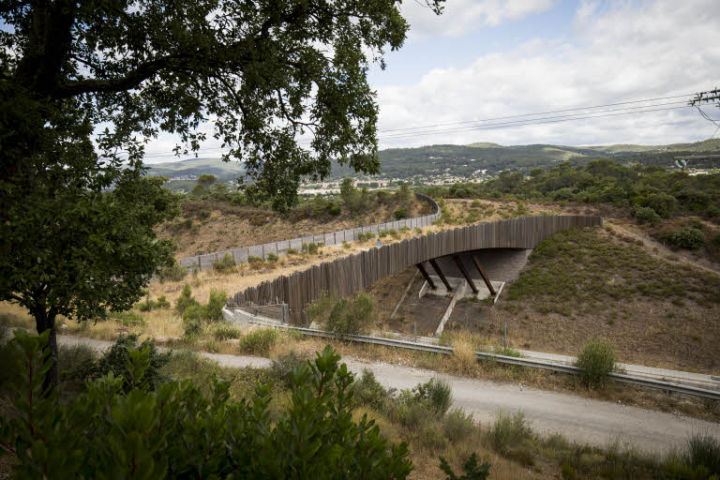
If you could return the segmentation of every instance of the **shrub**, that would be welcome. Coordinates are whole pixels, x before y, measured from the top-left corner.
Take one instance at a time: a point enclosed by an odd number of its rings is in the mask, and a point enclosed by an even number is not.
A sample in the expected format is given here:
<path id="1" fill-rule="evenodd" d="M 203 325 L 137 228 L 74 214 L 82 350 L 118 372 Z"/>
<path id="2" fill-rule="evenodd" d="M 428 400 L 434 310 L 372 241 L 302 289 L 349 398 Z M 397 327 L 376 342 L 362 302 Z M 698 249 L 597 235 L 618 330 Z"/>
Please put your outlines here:
<path id="1" fill-rule="evenodd" d="M 687 448 L 687 463 L 696 469 L 704 467 L 709 471 L 709 476 L 720 475 L 720 440 L 707 434 L 694 434 L 688 439 Z"/>
<path id="2" fill-rule="evenodd" d="M 651 223 L 649 224 L 655 225 L 660 223 L 662 219 L 653 209 L 649 207 L 644 207 L 638 206 L 633 209 L 633 214 L 638 224 Z"/>
<path id="3" fill-rule="evenodd" d="M 283 383 L 287 386 L 290 386 L 292 382 L 292 374 L 302 365 L 307 364 L 307 359 L 303 357 L 293 350 L 292 350 L 272 361 L 271 370 L 272 376 Z"/>
<path id="4" fill-rule="evenodd" d="M 387 237 L 387 236 L 389 232 L 387 230 L 383 230 L 379 232 L 379 238 L 383 238 Z"/>
<path id="5" fill-rule="evenodd" d="M 478 466 L 478 459 L 476 453 L 473 453 L 463 465 L 463 469 L 466 475 L 460 476 L 456 476 L 456 475 L 446 460 L 442 457 L 440 457 L 441 463 L 440 468 L 447 476 L 446 480 L 485 480 L 489 477 L 491 465 L 486 462 Z"/>
<path id="6" fill-rule="evenodd" d="M 176 259 L 173 259 L 173 264 L 165 267 L 160 271 L 159 278 L 160 282 L 162 283 L 167 280 L 170 281 L 180 281 L 186 277 L 188 273 L 187 269 L 181 266 Z"/>
<path id="7" fill-rule="evenodd" d="M 241 338 L 242 334 L 239 330 L 228 325 L 223 324 L 217 327 L 213 332 L 213 336 L 216 340 L 223 341 L 230 339 L 237 339 Z"/>
<path id="8" fill-rule="evenodd" d="M 474 431 L 475 426 L 472 414 L 466 414 L 462 408 L 455 408 L 448 413 L 443 420 L 443 428 L 445 436 L 452 442 L 458 441 L 469 436 Z"/>
<path id="9" fill-rule="evenodd" d="M 403 234 L 408 232 L 409 230 L 410 232 L 410 227 L 409 227 L 406 225 L 400 228 L 400 232 L 403 233 Z"/>
<path id="10" fill-rule="evenodd" d="M 286 252 L 287 255 L 296 255 L 298 254 L 298 250 L 293 248 L 288 248 Z"/>
<path id="11" fill-rule="evenodd" d="M 328 210 L 328 211 L 332 216 L 336 216 L 340 215 L 341 211 L 341 207 L 337 205 L 331 205 Z"/>
<path id="12" fill-rule="evenodd" d="M 343 335 L 353 334 L 357 335 L 368 330 L 374 321 L 375 301 L 368 295 L 364 293 L 360 293 L 353 299 L 342 299 L 336 302 L 332 308 L 329 316 L 325 322 L 325 328 L 332 332 Z"/>
<path id="13" fill-rule="evenodd" d="M 221 290 L 211 289 L 208 304 L 204 307 L 205 319 L 213 321 L 223 319 L 222 310 L 227 302 L 227 295 L 225 290 Z"/>
<path id="14" fill-rule="evenodd" d="M 393 228 L 388 231 L 388 234 L 392 236 L 393 238 L 397 238 L 398 236 L 398 232 Z"/>
<path id="15" fill-rule="evenodd" d="M 263 257 L 249 255 L 248 258 L 248 263 L 252 264 L 261 263 L 261 265 L 265 261 Z"/>
<path id="16" fill-rule="evenodd" d="M 522 443 L 533 436 L 532 431 L 523 413 L 517 412 L 511 415 L 503 412 L 499 412 L 493 425 L 488 433 L 488 439 L 493 449 L 499 453 L 505 455 L 509 452 L 511 448 Z"/>
<path id="17" fill-rule="evenodd" d="M 216 271 L 224 273 L 234 271 L 236 266 L 234 259 L 230 253 L 226 252 L 223 257 L 222 260 L 213 262 L 213 267 Z"/>
<path id="18" fill-rule="evenodd" d="M 421 234 L 423 233 L 423 229 L 419 227 L 417 227 L 416 226 L 415 231 L 417 234 Z"/>
<path id="19" fill-rule="evenodd" d="M 181 315 L 183 315 L 186 309 L 191 306 L 195 305 L 199 305 L 197 301 L 192 297 L 192 292 L 191 288 L 189 284 L 185 284 L 182 290 L 180 295 L 176 301 L 175 310 Z"/>
<path id="20" fill-rule="evenodd" d="M 395 210 L 393 213 L 393 217 L 397 220 L 401 220 L 407 218 L 408 218 L 408 214 L 407 209 L 403 208 L 401 209 Z"/>
<path id="21" fill-rule="evenodd" d="M 320 249 L 320 246 L 314 242 L 311 242 L 308 246 L 307 250 L 309 254 L 314 255 L 318 254 Z"/>
<path id="22" fill-rule="evenodd" d="M 141 326 L 145 326 L 145 321 L 143 317 L 133 312 L 114 312 L 110 314 L 110 318 L 114 319 L 116 321 L 124 327 Z"/>
<path id="23" fill-rule="evenodd" d="M 669 218 L 672 213 L 675 209 L 677 205 L 677 199 L 671 195 L 663 194 L 652 194 L 647 196 L 646 206 L 650 208 L 663 218 Z"/>
<path id="24" fill-rule="evenodd" d="M 272 253 L 268 253 L 266 257 L 267 261 L 270 262 L 276 262 L 278 261 L 278 257 L 276 254 Z"/>
<path id="25" fill-rule="evenodd" d="M 59 346 L 58 353 L 58 369 L 61 380 L 72 380 L 85 381 L 96 376 L 97 367 L 95 363 L 95 354 L 91 347 L 83 344 L 67 346 L 65 345 Z"/>
<path id="26" fill-rule="evenodd" d="M 271 328 L 253 330 L 240 340 L 240 347 L 243 352 L 254 354 L 262 354 L 266 355 L 275 343 L 279 335 L 277 331 Z"/>
<path id="27" fill-rule="evenodd" d="M 204 329 L 204 325 L 201 319 L 194 318 L 192 319 L 184 320 L 184 335 L 186 339 L 192 339 L 200 335 Z M 187 310 L 189 311 L 197 307 L 192 307 Z"/>
<path id="28" fill-rule="evenodd" d="M 428 382 L 419 386 L 418 391 L 418 396 L 439 416 L 443 416 L 449 409 L 452 403 L 452 389 L 446 380 L 438 378 L 433 378 Z"/>
<path id="29" fill-rule="evenodd" d="M 687 249 L 696 249 L 705 244 L 705 238 L 703 232 L 694 228 L 686 227 L 673 233 L 666 238 L 671 243 L 679 247 Z"/>
<path id="30" fill-rule="evenodd" d="M 343 248 L 347 249 L 351 248 L 351 244 L 344 240 L 343 240 L 342 244 Z"/>
<path id="31" fill-rule="evenodd" d="M 351 420 L 351 408 L 345 400 L 353 379 L 338 363 L 340 357 L 328 346 L 313 364 L 304 366 L 292 379 L 291 397 L 282 408 L 277 421 L 269 421 L 270 386 L 259 385 L 247 402 L 230 400 L 230 383 L 213 376 L 211 394 L 204 394 L 201 387 L 189 382 L 168 381 L 156 392 L 135 388 L 124 395 L 121 380 L 109 375 L 88 384 L 86 392 L 69 404 L 57 405 L 57 389 L 44 399 L 41 394 L 42 376 L 29 374 L 49 367 L 49 359 L 39 353 L 47 339 L 37 340 L 27 334 L 20 342 L 21 355 L 31 360 L 23 370 L 14 405 L 18 414 L 0 416 L 0 443 L 16 455 L 14 473 L 19 478 L 35 478 L 44 470 L 50 478 L 131 478 L 228 478 L 228 472 L 236 473 L 237 478 L 277 478 L 290 471 L 297 478 L 320 478 L 340 476 L 349 479 L 406 479 L 412 469 L 406 444 L 389 446 L 373 422 Z M 128 366 L 136 386 L 143 385 L 150 359 L 148 349 L 127 350 Z M 78 432 L 92 432 L 92 442 Z M 192 439 L 195 448 L 188 448 L 188 439 Z"/>
<path id="32" fill-rule="evenodd" d="M 138 304 L 138 309 L 142 312 L 148 312 L 152 310 L 157 307 L 156 303 L 155 302 L 150 300 L 149 296 L 148 294 L 145 301 L 141 303 Z"/>
<path id="33" fill-rule="evenodd" d="M 611 344 L 605 340 L 601 339 L 595 339 L 590 341 L 584 346 L 574 365 L 581 370 L 581 379 L 587 387 L 592 388 L 602 386 L 606 381 L 610 373 L 614 371 L 617 358 L 615 353 Z"/>
<path id="34" fill-rule="evenodd" d="M 100 358 L 93 378 L 103 377 L 111 373 L 116 377 L 122 376 L 124 380 L 124 390 L 129 391 L 132 387 L 131 381 L 133 376 L 128 365 L 129 360 L 128 352 L 134 350 L 148 350 L 148 364 L 144 374 L 144 378 L 150 390 L 154 390 L 164 379 L 159 370 L 168 362 L 171 356 L 170 352 L 162 353 L 157 350 L 154 340 L 148 339 L 139 344 L 137 335 L 130 335 L 121 335 L 112 346 Z"/>
<path id="35" fill-rule="evenodd" d="M 156 305 L 156 307 L 162 309 L 169 309 L 171 306 L 170 302 L 167 300 L 165 295 L 162 295 L 157 298 Z"/>
<path id="36" fill-rule="evenodd" d="M 198 303 L 197 303 L 186 308 L 182 315 L 183 320 L 185 323 L 192 322 L 196 322 L 201 323 L 205 319 L 206 313 L 204 307 Z"/>
<path id="37" fill-rule="evenodd" d="M 354 395 L 354 399 L 357 405 L 366 405 L 379 411 L 385 409 L 389 396 L 388 392 L 377 380 L 373 372 L 364 368 L 359 380 L 355 382 L 353 389 Z"/>

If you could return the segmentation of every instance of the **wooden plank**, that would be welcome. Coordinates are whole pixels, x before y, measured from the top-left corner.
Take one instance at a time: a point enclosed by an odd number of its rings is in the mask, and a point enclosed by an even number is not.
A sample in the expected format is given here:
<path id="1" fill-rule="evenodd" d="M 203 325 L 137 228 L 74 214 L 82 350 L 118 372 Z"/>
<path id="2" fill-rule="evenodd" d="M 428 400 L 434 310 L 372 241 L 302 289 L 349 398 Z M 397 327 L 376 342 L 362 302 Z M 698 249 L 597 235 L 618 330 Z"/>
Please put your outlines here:
<path id="1" fill-rule="evenodd" d="M 471 255 L 472 258 L 475 265 L 477 269 L 481 275 L 486 285 L 492 296 L 496 296 L 496 292 L 485 272 L 484 270 L 474 255 Z"/>
<path id="2" fill-rule="evenodd" d="M 427 272 L 423 264 L 419 262 L 416 266 L 417 268 L 421 273 L 424 278 L 428 283 L 432 289 L 436 289 L 436 286 Z"/>
<path id="3" fill-rule="evenodd" d="M 479 291 L 471 277 L 465 268 L 460 257 L 457 255 L 453 255 L 453 259 L 473 291 L 477 295 Z"/>
<path id="4" fill-rule="evenodd" d="M 429 262 L 435 271 L 437 272 L 445 286 L 448 292 L 452 291 L 452 288 L 446 278 L 444 274 L 437 263 L 435 259 L 434 258 L 429 260 Z"/>

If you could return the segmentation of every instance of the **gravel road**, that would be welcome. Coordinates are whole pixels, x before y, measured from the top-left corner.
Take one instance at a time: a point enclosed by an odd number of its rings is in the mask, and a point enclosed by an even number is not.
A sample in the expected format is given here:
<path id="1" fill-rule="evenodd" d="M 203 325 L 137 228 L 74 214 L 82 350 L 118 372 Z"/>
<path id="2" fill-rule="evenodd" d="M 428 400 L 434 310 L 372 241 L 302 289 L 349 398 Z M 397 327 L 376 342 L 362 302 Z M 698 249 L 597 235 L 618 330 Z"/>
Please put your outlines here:
<path id="1" fill-rule="evenodd" d="M 454 397 L 454 406 L 461 407 L 474 415 L 475 419 L 483 423 L 491 422 L 499 410 L 508 412 L 523 411 L 536 432 L 546 434 L 558 432 L 575 441 L 602 446 L 614 440 L 648 451 L 665 451 L 684 444 L 692 432 L 708 433 L 720 437 L 720 424 L 682 416 L 537 389 L 520 385 L 496 383 L 489 381 L 440 375 L 451 383 Z M 354 359 L 343 358 L 351 371 L 360 372 L 365 368 L 371 369 L 384 386 L 399 389 L 410 388 L 439 375 L 432 371 L 381 362 L 362 362 Z M 200 354 L 230 368 L 247 366 L 268 367 L 272 361 L 265 358 L 205 353 Z M 58 342 L 63 345 L 86 344 L 99 351 L 109 348 L 112 342 L 65 336 L 58 336 Z"/>

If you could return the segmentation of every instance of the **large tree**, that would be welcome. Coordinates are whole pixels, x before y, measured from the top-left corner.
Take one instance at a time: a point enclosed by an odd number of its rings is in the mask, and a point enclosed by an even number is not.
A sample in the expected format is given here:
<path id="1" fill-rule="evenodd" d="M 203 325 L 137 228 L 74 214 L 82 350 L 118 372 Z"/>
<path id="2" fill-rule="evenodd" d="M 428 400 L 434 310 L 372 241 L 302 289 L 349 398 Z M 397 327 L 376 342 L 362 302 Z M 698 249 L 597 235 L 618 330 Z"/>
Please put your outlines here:
<path id="1" fill-rule="evenodd" d="M 397 49 L 402 45 L 409 27 L 398 8 L 401 0 L 266 0 L 254 1 L 210 0 L 4 0 L 0 5 L 0 18 L 5 25 L 1 34 L 0 109 L 0 151 L 3 155 L 3 178 L 21 173 L 29 156 L 44 155 L 49 143 L 68 130 L 75 139 L 89 140 L 88 126 L 108 126 L 100 142 L 106 156 L 134 144 L 137 133 L 148 139 L 163 131 L 180 135 L 177 151 L 198 150 L 207 136 L 197 128 L 207 122 L 214 126 L 213 134 L 229 152 L 223 158 L 241 160 L 254 183 L 252 192 L 272 200 L 279 210 L 294 203 L 301 176 L 322 177 L 329 173 L 331 157 L 364 173 L 378 172 L 376 124 L 378 107 L 366 77 L 371 61 L 383 62 L 384 48 Z M 312 136 L 306 148 L 298 144 L 296 135 L 309 132 Z M 429 8 L 439 13 L 441 0 L 425 0 Z M 79 136 L 74 130 L 81 124 L 86 127 Z"/>

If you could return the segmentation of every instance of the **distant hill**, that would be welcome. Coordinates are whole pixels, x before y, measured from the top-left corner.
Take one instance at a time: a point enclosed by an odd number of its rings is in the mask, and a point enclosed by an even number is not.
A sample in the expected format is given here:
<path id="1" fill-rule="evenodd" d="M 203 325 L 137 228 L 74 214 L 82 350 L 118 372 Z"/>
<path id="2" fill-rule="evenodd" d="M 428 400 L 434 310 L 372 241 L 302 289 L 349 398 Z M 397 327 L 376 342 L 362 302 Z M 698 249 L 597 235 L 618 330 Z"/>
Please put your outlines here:
<path id="1" fill-rule="evenodd" d="M 434 145 L 415 148 L 395 148 L 380 151 L 381 172 L 376 178 L 418 179 L 443 175 L 468 178 L 483 170 L 489 175 L 494 175 L 503 170 L 529 172 L 532 168 L 552 166 L 567 160 L 580 164 L 604 158 L 612 159 L 621 163 L 634 163 L 670 167 L 678 154 L 720 152 L 720 139 L 694 143 L 651 146 L 622 144 L 605 146 L 584 146 L 578 147 L 544 144 L 513 146 L 504 146 L 492 143 L 475 143 L 468 145 Z M 162 175 L 171 179 L 170 188 L 188 190 L 195 184 L 194 179 L 204 173 L 216 175 L 221 182 L 235 181 L 243 172 L 242 166 L 234 162 L 223 162 L 218 158 L 195 158 L 181 161 L 150 165 L 150 175 Z M 361 177 L 347 167 L 334 162 L 329 180 L 347 177 Z M 719 167 L 720 159 L 703 159 L 690 162 L 692 167 L 698 168 Z"/>

